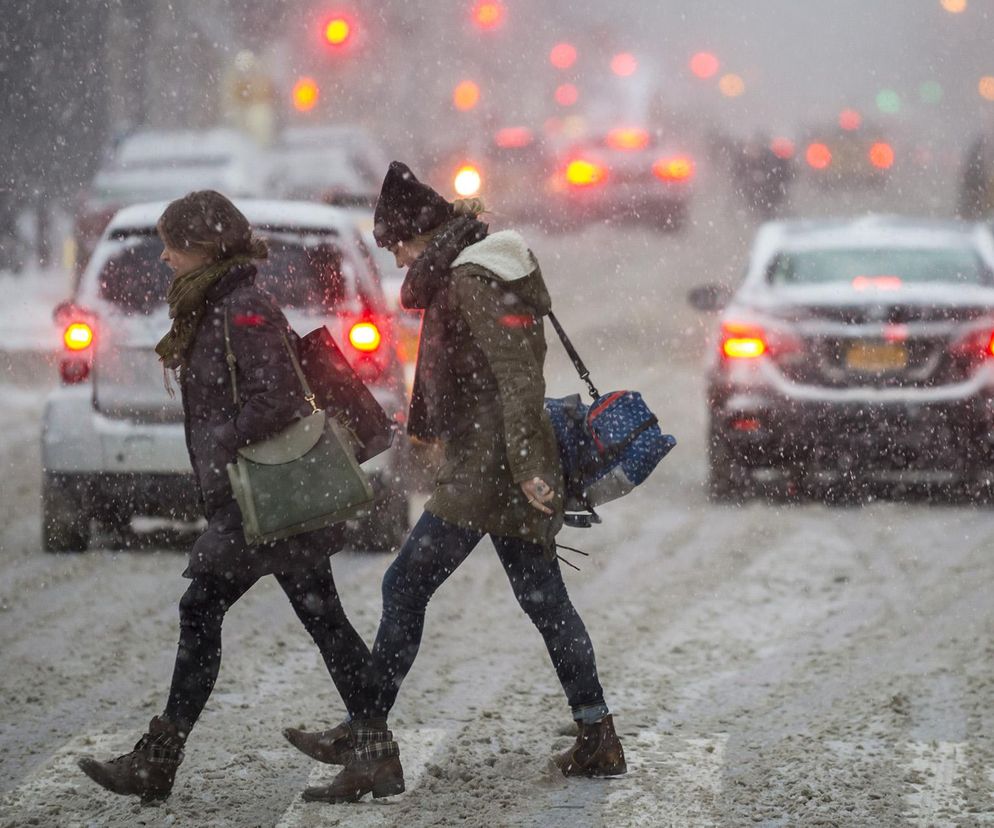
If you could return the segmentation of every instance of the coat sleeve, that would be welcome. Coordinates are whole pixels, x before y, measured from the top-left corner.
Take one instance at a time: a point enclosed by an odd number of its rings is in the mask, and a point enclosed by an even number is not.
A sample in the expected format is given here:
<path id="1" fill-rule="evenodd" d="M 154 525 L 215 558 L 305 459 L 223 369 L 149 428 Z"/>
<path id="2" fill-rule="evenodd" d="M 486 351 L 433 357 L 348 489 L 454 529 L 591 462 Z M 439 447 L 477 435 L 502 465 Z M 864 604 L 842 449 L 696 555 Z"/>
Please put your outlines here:
<path id="1" fill-rule="evenodd" d="M 240 408 L 235 417 L 215 429 L 218 440 L 227 448 L 233 450 L 271 436 L 290 422 L 303 404 L 303 392 L 284 343 L 283 332 L 293 347 L 293 339 L 283 313 L 263 294 L 250 294 L 232 301 L 227 310 L 232 350 L 235 354 Z"/>
<path id="2" fill-rule="evenodd" d="M 498 403 L 502 417 L 507 461 L 515 484 L 540 476 L 551 476 L 559 463 L 559 459 L 548 455 L 548 442 L 542 438 L 545 384 L 541 366 L 531 347 L 526 330 L 518 324 L 509 323 L 504 320 L 516 319 L 499 282 L 489 281 L 473 275 L 459 275 L 454 278 L 452 286 L 458 308 L 493 371 L 498 387 Z M 515 298 L 514 305 L 520 307 Z"/>

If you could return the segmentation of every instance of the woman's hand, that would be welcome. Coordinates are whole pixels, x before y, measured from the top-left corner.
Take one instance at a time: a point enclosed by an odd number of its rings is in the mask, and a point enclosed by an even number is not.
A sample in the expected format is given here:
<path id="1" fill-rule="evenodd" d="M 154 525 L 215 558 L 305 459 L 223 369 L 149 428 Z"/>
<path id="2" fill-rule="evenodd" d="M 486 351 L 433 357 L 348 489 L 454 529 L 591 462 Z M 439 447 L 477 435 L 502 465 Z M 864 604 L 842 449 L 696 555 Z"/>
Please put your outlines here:
<path id="1" fill-rule="evenodd" d="M 537 476 L 528 481 L 525 481 L 520 484 L 521 489 L 527 499 L 529 504 L 545 514 L 549 515 L 553 515 L 553 510 L 546 505 L 555 498 L 555 491 L 540 477 Z"/>

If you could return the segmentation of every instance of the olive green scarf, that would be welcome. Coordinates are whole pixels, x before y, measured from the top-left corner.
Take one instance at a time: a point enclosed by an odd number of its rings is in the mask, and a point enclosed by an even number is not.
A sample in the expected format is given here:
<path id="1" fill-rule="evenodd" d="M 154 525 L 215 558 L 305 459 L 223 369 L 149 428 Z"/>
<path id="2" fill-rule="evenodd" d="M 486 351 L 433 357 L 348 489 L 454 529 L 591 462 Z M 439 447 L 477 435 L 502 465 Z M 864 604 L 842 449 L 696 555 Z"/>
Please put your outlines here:
<path id="1" fill-rule="evenodd" d="M 212 263 L 174 278 L 167 292 L 169 315 L 172 320 L 171 329 L 154 348 L 165 368 L 172 369 L 179 368 L 184 364 L 206 308 L 206 296 L 211 287 L 233 268 L 251 261 L 249 256 L 237 256 Z"/>

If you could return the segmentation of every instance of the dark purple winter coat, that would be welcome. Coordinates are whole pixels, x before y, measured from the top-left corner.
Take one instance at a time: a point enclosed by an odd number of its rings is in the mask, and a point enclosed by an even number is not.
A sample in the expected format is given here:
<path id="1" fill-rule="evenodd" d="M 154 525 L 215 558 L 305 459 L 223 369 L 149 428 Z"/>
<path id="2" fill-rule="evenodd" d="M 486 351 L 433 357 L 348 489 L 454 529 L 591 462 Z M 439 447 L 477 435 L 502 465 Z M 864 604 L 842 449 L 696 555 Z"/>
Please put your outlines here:
<path id="1" fill-rule="evenodd" d="M 273 298 L 255 285 L 256 268 L 249 264 L 236 267 L 222 277 L 207 294 L 207 306 L 180 375 L 187 447 L 208 526 L 192 548 L 186 576 L 204 573 L 220 575 L 257 576 L 309 567 L 341 548 L 343 527 L 337 526 L 250 548 L 244 542 L 240 509 L 235 501 L 225 466 L 235 458 L 237 448 L 272 436 L 309 408 L 280 333 L 295 347 L 297 338 Z M 236 358 L 240 406 L 235 406 L 226 354 L 224 330 L 225 311 L 228 315 L 232 349 Z"/>

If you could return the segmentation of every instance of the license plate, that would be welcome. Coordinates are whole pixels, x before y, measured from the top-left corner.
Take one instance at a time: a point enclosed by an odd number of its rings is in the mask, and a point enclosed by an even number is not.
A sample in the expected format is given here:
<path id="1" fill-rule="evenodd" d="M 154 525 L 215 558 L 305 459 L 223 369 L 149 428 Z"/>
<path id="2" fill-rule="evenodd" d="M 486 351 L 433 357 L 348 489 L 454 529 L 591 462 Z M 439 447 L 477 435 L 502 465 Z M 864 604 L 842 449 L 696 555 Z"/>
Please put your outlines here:
<path id="1" fill-rule="evenodd" d="M 848 369 L 853 371 L 878 373 L 902 370 L 907 367 L 907 351 L 905 346 L 900 343 L 880 342 L 882 343 L 858 343 L 849 347 L 846 356 L 846 365 Z"/>

